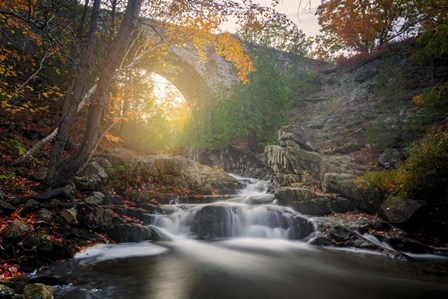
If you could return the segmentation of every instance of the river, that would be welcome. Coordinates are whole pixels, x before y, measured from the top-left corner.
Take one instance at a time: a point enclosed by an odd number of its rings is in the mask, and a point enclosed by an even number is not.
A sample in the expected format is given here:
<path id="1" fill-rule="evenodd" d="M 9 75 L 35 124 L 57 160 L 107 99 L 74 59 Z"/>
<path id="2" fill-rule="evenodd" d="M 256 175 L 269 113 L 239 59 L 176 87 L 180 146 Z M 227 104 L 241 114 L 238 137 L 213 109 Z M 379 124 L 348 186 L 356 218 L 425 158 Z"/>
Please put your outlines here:
<path id="1" fill-rule="evenodd" d="M 304 299 L 369 298 L 448 298 L 448 279 L 446 275 L 447 259 L 433 256 L 421 256 L 415 261 L 394 260 L 374 252 L 349 249 L 339 250 L 308 245 L 306 237 L 303 241 L 294 240 L 293 220 L 298 214 L 290 209 L 276 205 L 274 197 L 266 192 L 267 182 L 238 177 L 247 183 L 247 187 L 238 194 L 222 202 L 207 204 L 190 204 L 174 202 L 166 209 L 171 212 L 166 215 L 153 215 L 153 225 L 164 237 L 164 241 L 95 246 L 77 254 L 74 259 L 54 265 L 43 272 L 70 281 L 68 285 L 55 287 L 55 298 L 92 299 L 100 298 L 163 299 L 261 299 L 265 298 L 280 299 L 299 298 Z M 205 206 L 213 212 L 201 217 L 198 223 L 198 214 Z M 215 221 L 209 217 L 216 215 L 215 207 L 220 217 Z M 207 225 L 210 229 L 203 229 L 198 225 Z M 198 234 L 203 239 L 213 239 L 207 241 L 198 239 Z"/>

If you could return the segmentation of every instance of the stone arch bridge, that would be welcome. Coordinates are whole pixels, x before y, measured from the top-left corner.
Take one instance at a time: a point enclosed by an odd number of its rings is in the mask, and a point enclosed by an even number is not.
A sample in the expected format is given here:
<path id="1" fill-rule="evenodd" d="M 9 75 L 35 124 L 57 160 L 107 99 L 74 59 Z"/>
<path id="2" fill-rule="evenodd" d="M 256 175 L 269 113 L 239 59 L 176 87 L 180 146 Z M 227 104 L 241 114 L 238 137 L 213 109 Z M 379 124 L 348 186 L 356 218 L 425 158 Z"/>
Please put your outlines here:
<path id="1" fill-rule="evenodd" d="M 207 55 L 205 61 L 200 61 L 198 52 L 191 43 L 187 42 L 181 47 L 171 46 L 169 51 L 166 57 L 162 63 L 155 63 L 149 70 L 164 77 L 172 83 L 185 97 L 189 101 L 198 98 L 202 95 L 215 93 L 219 87 L 230 87 L 234 82 L 239 80 L 237 76 L 237 72 L 232 62 L 227 61 L 223 56 L 217 55 L 212 47 L 207 48 Z M 293 64 L 297 68 L 312 72 L 318 69 L 328 66 L 328 64 L 324 62 L 273 49 L 269 50 L 273 52 L 280 68 Z M 144 28 L 144 33 L 147 39 L 153 37 L 163 38 L 164 32 L 163 24 L 145 23 Z M 166 67 L 167 63 L 175 67 L 175 71 Z"/>

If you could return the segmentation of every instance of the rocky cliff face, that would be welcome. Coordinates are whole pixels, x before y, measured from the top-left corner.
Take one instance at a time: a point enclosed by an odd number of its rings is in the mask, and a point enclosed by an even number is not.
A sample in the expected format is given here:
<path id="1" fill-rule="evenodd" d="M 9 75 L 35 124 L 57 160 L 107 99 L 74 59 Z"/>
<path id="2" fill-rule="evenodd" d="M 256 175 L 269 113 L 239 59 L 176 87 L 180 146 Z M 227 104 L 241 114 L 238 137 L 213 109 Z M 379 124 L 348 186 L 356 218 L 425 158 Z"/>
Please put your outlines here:
<path id="1" fill-rule="evenodd" d="M 378 212 L 381 208 L 382 196 L 374 192 L 361 189 L 356 182 L 356 178 L 377 164 L 387 168 L 399 163 L 405 154 L 406 148 L 392 148 L 373 146 L 366 137 L 375 125 L 381 124 L 374 134 L 379 134 L 378 139 L 385 138 L 398 132 L 403 124 L 419 117 L 410 100 L 414 94 L 421 92 L 421 87 L 409 88 L 399 94 L 389 92 L 380 92 L 389 79 L 384 77 L 384 70 L 387 66 L 384 56 L 378 55 L 353 67 L 339 69 L 327 74 L 319 74 L 320 89 L 295 107 L 290 123 L 279 131 L 279 145 L 271 145 L 266 147 L 263 155 L 265 163 L 274 171 L 273 190 L 281 203 L 292 205 L 299 211 L 307 214 L 324 215 L 333 211 L 340 212 L 355 210 L 370 212 Z M 399 52 L 402 57 L 398 60 L 405 65 L 409 53 Z"/>

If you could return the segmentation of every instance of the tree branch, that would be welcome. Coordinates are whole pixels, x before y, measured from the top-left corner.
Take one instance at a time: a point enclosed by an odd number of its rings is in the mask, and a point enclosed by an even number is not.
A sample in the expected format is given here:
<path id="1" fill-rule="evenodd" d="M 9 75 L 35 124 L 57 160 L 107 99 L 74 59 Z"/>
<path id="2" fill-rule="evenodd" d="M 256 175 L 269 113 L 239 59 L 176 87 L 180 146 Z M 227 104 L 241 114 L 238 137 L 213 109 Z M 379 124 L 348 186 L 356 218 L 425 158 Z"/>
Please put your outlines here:
<path id="1" fill-rule="evenodd" d="M 52 55 L 52 53 L 48 54 L 47 52 L 40 62 L 39 68 L 18 88 L 12 96 L 10 100 L 8 101 L 13 101 L 13 100 L 18 94 L 35 76 L 44 68 L 43 65 L 44 61 L 50 56 Z M 11 104 L 14 105 L 19 101 L 16 101 Z"/>

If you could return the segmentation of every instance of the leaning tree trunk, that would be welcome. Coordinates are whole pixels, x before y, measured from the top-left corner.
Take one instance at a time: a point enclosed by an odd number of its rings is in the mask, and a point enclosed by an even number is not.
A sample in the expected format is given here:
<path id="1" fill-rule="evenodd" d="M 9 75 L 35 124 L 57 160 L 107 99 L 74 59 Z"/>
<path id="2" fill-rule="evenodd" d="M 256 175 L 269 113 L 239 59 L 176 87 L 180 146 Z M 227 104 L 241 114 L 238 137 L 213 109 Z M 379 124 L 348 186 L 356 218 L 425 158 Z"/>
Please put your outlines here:
<path id="1" fill-rule="evenodd" d="M 55 176 L 59 168 L 59 165 L 63 157 L 63 153 L 69 136 L 70 130 L 76 119 L 79 105 L 82 101 L 91 67 L 93 61 L 99 17 L 99 13 L 101 1 L 99 0 L 95 0 L 93 4 L 88 37 L 81 54 L 73 68 L 71 82 L 65 98 L 60 122 L 58 126 L 54 143 L 51 154 L 49 167 L 47 175 L 47 180 L 50 185 L 54 185 Z"/>
<path id="2" fill-rule="evenodd" d="M 81 144 L 75 153 L 60 164 L 52 182 L 52 186 L 62 186 L 67 184 L 76 174 L 80 170 L 84 167 L 89 160 L 92 154 L 98 139 L 102 117 L 109 91 L 110 85 L 116 71 L 120 65 L 125 54 L 133 33 L 136 28 L 143 0 L 128 0 L 126 10 L 118 33 L 109 50 L 105 65 L 100 74 L 96 90 L 92 97 L 91 103 L 89 107 L 88 119 L 86 126 L 86 131 Z"/>

